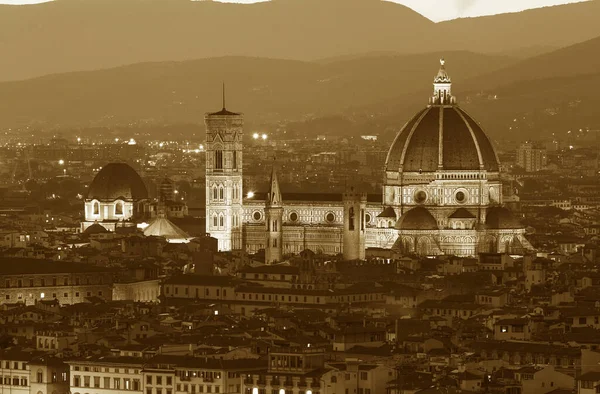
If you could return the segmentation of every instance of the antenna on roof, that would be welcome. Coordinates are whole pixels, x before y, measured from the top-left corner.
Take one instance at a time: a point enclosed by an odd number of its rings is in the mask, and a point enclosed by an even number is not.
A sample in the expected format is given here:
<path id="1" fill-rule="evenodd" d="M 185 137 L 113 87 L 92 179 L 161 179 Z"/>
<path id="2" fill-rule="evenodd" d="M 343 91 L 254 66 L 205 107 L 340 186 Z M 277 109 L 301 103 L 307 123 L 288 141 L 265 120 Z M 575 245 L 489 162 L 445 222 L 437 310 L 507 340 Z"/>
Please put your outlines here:
<path id="1" fill-rule="evenodd" d="M 225 96 L 225 84 L 223 81 L 222 88 L 222 101 L 223 109 L 224 111 L 226 107 L 225 103 L 226 105 Z"/>

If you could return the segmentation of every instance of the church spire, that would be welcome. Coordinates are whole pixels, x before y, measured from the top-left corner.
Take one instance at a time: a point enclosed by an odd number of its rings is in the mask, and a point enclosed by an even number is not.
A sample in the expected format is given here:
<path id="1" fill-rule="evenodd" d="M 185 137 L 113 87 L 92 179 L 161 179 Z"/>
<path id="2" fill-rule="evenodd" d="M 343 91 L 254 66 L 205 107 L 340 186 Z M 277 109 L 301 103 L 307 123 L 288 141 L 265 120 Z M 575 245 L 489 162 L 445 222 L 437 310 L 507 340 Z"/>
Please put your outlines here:
<path id="1" fill-rule="evenodd" d="M 434 87 L 434 91 L 433 95 L 430 99 L 430 104 L 435 105 L 451 105 L 456 104 L 456 99 L 452 96 L 451 91 L 451 79 L 448 74 L 445 67 L 445 62 L 444 58 L 440 58 L 440 67 L 436 76 L 433 83 Z"/>
<path id="2" fill-rule="evenodd" d="M 225 82 L 223 82 L 222 87 L 222 108 L 225 112 L 226 108 L 225 91 Z"/>
<path id="3" fill-rule="evenodd" d="M 270 179 L 270 185 L 269 194 L 267 200 L 267 204 L 271 206 L 277 206 L 281 204 L 282 198 L 279 184 L 276 172 L 275 164 L 273 166 Z"/>

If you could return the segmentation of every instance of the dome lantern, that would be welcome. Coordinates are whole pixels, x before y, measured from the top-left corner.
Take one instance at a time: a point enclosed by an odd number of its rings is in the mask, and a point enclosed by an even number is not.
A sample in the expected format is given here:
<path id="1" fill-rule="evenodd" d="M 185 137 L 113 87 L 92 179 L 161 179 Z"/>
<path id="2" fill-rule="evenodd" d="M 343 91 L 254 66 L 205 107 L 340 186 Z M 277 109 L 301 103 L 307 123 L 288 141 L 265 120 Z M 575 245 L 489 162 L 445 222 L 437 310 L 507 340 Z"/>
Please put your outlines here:
<path id="1" fill-rule="evenodd" d="M 434 92 L 432 96 L 429 101 L 430 105 L 452 105 L 456 104 L 456 99 L 451 93 L 451 79 L 448 74 L 445 68 L 445 61 L 442 57 L 440 60 L 440 68 L 435 78 L 433 83 L 434 87 Z"/>

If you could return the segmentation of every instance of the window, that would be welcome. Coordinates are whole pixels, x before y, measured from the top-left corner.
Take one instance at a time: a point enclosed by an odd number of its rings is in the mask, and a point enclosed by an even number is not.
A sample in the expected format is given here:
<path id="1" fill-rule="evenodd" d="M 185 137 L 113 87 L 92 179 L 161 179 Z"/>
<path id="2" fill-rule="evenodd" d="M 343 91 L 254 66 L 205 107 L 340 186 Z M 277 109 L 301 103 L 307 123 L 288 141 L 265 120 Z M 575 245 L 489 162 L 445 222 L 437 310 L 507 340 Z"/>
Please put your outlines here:
<path id="1" fill-rule="evenodd" d="M 37 383 L 43 383 L 43 371 L 40 369 L 38 369 L 37 374 Z"/>
<path id="2" fill-rule="evenodd" d="M 96 376 L 94 376 L 94 388 L 100 388 L 100 377 Z"/>
<path id="3" fill-rule="evenodd" d="M 119 389 L 121 388 L 121 379 L 119 378 L 114 378 L 113 380 L 114 386 L 113 388 L 118 390 Z"/>
<path id="4" fill-rule="evenodd" d="M 84 376 L 84 387 L 90 387 L 90 376 Z"/>
<path id="5" fill-rule="evenodd" d="M 130 379 L 126 378 L 124 380 L 124 389 L 127 390 L 131 390 L 131 383 Z"/>
<path id="6" fill-rule="evenodd" d="M 351 207 L 349 209 L 349 225 L 348 229 L 351 231 L 355 230 L 354 229 L 354 217 L 355 217 L 354 213 L 354 209 L 355 208 Z"/>
<path id="7" fill-rule="evenodd" d="M 233 169 L 236 170 L 237 168 L 237 151 L 234 150 L 233 153 Z"/>
<path id="8" fill-rule="evenodd" d="M 215 169 L 219 170 L 223 169 L 223 151 L 221 150 L 215 150 L 215 154 L 214 152 L 215 158 Z"/>
<path id="9" fill-rule="evenodd" d="M 152 384 L 152 375 L 148 375 L 146 379 L 147 383 L 146 381 L 146 384 Z"/>
<path id="10" fill-rule="evenodd" d="M 224 189 L 222 185 L 219 189 L 219 200 L 224 200 Z"/>
<path id="11" fill-rule="evenodd" d="M 331 378 L 330 382 L 333 383 L 337 383 L 337 377 L 335 376 L 331 376 Z"/>
<path id="12" fill-rule="evenodd" d="M 361 372 L 360 375 L 360 379 L 363 380 L 367 380 L 368 378 L 368 373 L 366 372 Z"/>
<path id="13" fill-rule="evenodd" d="M 93 205 L 93 214 L 95 215 L 99 215 L 99 204 L 98 202 L 94 202 Z"/>
<path id="14" fill-rule="evenodd" d="M 220 227 L 224 227 L 224 216 L 222 215 L 220 215 L 219 220 L 219 225 Z"/>
<path id="15" fill-rule="evenodd" d="M 587 324 L 587 317 L 580 317 L 579 320 L 579 324 Z"/>
<path id="16" fill-rule="evenodd" d="M 501 326 L 500 328 L 500 332 L 504 333 L 508 332 L 508 326 Z"/>
<path id="17" fill-rule="evenodd" d="M 170 385 L 168 386 L 172 385 L 172 377 L 168 376 L 170 377 L 166 377 L 166 385 Z"/>
<path id="18" fill-rule="evenodd" d="M 119 201 L 115 203 L 115 215 L 123 215 L 123 203 Z"/>
<path id="19" fill-rule="evenodd" d="M 110 388 L 110 377 L 104 377 L 103 380 L 104 381 L 103 384 L 103 388 L 108 389 Z"/>
<path id="20" fill-rule="evenodd" d="M 218 198 L 218 190 L 216 186 L 214 186 L 213 189 L 213 200 L 217 200 Z"/>
<path id="21" fill-rule="evenodd" d="M 156 384 L 158 385 L 162 385 L 162 376 L 156 376 Z"/>
<path id="22" fill-rule="evenodd" d="M 73 386 L 76 387 L 80 387 L 81 383 L 80 380 L 80 376 L 76 375 L 73 378 Z M 41 383 L 41 379 L 40 381 L 39 376 L 40 373 L 38 371 L 38 383 Z"/>

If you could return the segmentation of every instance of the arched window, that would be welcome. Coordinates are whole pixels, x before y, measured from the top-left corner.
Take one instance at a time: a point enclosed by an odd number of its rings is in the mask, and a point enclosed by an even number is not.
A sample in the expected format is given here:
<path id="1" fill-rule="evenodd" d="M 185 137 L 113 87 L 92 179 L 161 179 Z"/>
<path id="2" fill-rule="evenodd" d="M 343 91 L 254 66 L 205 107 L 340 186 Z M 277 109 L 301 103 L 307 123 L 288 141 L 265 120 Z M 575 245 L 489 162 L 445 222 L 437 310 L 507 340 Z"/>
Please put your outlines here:
<path id="1" fill-rule="evenodd" d="M 213 227 L 216 228 L 218 227 L 218 219 L 216 214 L 214 214 L 213 217 Z"/>
<path id="2" fill-rule="evenodd" d="M 123 203 L 119 201 L 115 203 L 115 215 L 123 215 Z"/>
<path id="3" fill-rule="evenodd" d="M 224 200 L 224 189 L 222 185 L 219 189 L 219 198 L 220 200 Z"/>
<path id="4" fill-rule="evenodd" d="M 220 227 L 224 227 L 224 216 L 221 214 L 219 218 L 219 225 Z"/>
<path id="5" fill-rule="evenodd" d="M 100 208 L 99 203 L 100 202 L 95 201 L 93 204 L 93 214 L 95 215 L 99 215 Z"/>
<path id="6" fill-rule="evenodd" d="M 213 200 L 217 200 L 218 198 L 218 190 L 216 186 L 213 186 Z"/>
<path id="7" fill-rule="evenodd" d="M 215 169 L 219 170 L 223 169 L 223 151 L 219 149 L 220 150 L 215 150 Z"/>
<path id="8" fill-rule="evenodd" d="M 233 169 L 236 170 L 237 170 L 237 151 L 234 150 L 233 153 Z"/>

